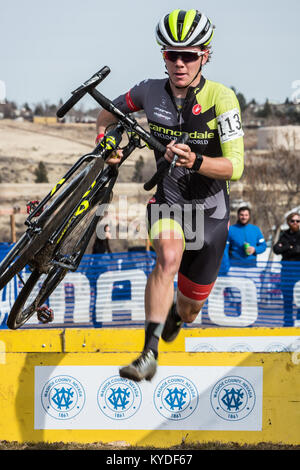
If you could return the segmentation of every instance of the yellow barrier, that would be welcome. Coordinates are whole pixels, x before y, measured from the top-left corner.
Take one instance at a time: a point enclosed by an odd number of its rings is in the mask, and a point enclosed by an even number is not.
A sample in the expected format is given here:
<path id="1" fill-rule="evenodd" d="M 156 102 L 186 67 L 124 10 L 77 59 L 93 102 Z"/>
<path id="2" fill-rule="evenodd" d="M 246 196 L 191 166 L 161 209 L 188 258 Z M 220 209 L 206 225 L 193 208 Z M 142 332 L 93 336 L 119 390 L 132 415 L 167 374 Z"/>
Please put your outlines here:
<path id="1" fill-rule="evenodd" d="M 0 367 L 1 371 L 0 394 L 1 417 L 0 422 L 0 440 L 24 442 L 76 442 L 81 443 L 123 441 L 132 445 L 166 447 L 182 443 L 215 442 L 249 444 L 264 442 L 291 444 L 299 444 L 300 418 L 299 406 L 300 394 L 300 368 L 298 352 L 185 352 L 187 338 L 233 338 L 250 337 L 255 338 L 270 337 L 274 338 L 299 336 L 299 328 L 248 328 L 242 329 L 184 329 L 173 344 L 161 343 L 158 371 L 168 371 L 163 380 L 159 377 L 152 390 L 152 383 L 145 382 L 129 388 L 138 399 L 138 390 L 154 398 L 138 406 L 152 406 L 162 424 L 149 430 L 145 417 L 144 429 L 126 428 L 131 419 L 122 419 L 121 413 L 113 419 L 107 412 L 107 403 L 99 412 L 100 400 L 113 382 L 118 367 L 131 361 L 142 348 L 144 336 L 143 329 L 42 329 L 13 331 L 1 330 L 0 335 Z M 163 410 L 159 409 L 157 397 L 166 392 L 168 380 L 178 383 L 180 373 L 186 372 L 182 387 L 186 394 L 202 386 L 204 395 L 210 393 L 210 414 L 217 424 L 212 426 L 209 421 L 201 421 L 207 410 L 201 404 L 201 398 L 190 402 L 190 411 L 186 410 L 187 419 L 179 413 L 165 420 Z M 50 395 L 54 398 L 62 388 L 67 389 L 67 375 L 73 403 L 77 395 L 77 411 L 58 413 L 58 407 L 49 410 L 45 404 Z M 245 392 L 248 396 L 247 408 L 237 404 L 238 411 L 227 416 L 220 403 L 230 389 L 243 392 L 241 402 L 245 403 Z M 245 425 L 246 420 L 254 408 L 258 406 L 256 418 Z M 88 421 L 88 409 L 97 416 L 98 421 Z M 76 422 L 78 415 L 87 427 L 79 429 Z M 97 401 L 90 394 L 93 387 L 98 390 Z M 135 404 L 130 411 L 134 418 L 139 415 L 134 409 Z M 106 371 L 110 381 L 102 376 Z M 241 381 L 236 371 L 243 374 Z M 191 428 L 186 423 L 190 418 Z M 222 388 L 222 395 L 216 396 Z M 261 376 L 261 395 L 259 382 Z"/>

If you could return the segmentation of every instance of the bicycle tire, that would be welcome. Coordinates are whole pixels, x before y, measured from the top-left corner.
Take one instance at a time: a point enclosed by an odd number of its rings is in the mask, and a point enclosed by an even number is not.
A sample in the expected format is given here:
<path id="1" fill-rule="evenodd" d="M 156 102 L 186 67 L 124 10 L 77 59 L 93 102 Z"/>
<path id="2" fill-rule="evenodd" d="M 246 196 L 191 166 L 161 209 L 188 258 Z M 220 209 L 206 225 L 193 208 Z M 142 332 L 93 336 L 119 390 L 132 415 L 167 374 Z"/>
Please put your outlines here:
<path id="1" fill-rule="evenodd" d="M 28 279 L 25 283 L 18 296 L 10 312 L 7 321 L 7 327 L 14 330 L 22 326 L 25 322 L 29 320 L 35 312 L 35 310 L 30 310 L 20 318 L 20 310 L 22 310 L 25 303 L 38 281 L 41 275 L 36 268 L 30 275 Z"/>
<path id="2" fill-rule="evenodd" d="M 7 320 L 7 324 L 8 328 L 15 330 L 22 326 L 34 315 L 39 307 L 46 302 L 46 301 L 63 279 L 68 271 L 62 268 L 53 268 L 44 281 L 37 295 L 24 310 L 24 306 L 41 276 L 37 269 L 34 270 L 23 287 L 13 305 Z"/>
<path id="3" fill-rule="evenodd" d="M 83 179 L 82 182 L 67 201 L 60 211 L 56 215 L 56 216 L 49 221 L 42 230 L 29 244 L 20 255 L 6 271 L 0 277 L 0 290 L 18 273 L 31 261 L 38 251 L 39 251 L 46 245 L 47 241 L 53 232 L 61 225 L 63 221 L 73 209 L 78 205 L 83 194 L 88 190 L 96 176 L 100 172 L 104 165 L 104 160 L 99 156 Z"/>

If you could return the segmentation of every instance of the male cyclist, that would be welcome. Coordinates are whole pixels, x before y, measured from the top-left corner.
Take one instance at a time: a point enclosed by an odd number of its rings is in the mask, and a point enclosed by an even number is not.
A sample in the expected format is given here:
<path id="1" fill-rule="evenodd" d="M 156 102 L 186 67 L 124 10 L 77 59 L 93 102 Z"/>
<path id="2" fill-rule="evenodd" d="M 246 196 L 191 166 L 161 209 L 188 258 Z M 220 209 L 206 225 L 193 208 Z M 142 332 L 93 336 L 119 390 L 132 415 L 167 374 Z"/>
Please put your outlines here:
<path id="1" fill-rule="evenodd" d="M 154 152 L 158 169 L 163 161 L 172 162 L 175 155 L 177 159 L 175 167 L 158 183 L 156 194 L 149 202 L 147 208 L 149 235 L 157 256 L 155 268 L 148 278 L 145 294 L 145 343 L 141 355 L 130 364 L 120 369 L 120 375 L 135 381 L 150 380 L 156 372 L 159 339 L 169 342 L 175 339 L 183 323 L 190 323 L 195 320 L 209 295 L 217 277 L 227 237 L 229 217 L 229 180 L 239 180 L 243 171 L 243 134 L 238 100 L 232 90 L 218 83 L 207 80 L 202 76 L 202 68 L 210 59 L 210 45 L 214 28 L 209 19 L 197 10 L 175 10 L 161 18 L 156 29 L 156 39 L 160 46 L 168 77 L 164 79 L 145 80 L 132 88 L 129 92 L 118 97 L 114 102 L 122 111 L 128 113 L 143 109 L 146 114 L 151 132 L 167 148 L 164 155 Z M 103 137 L 106 127 L 116 119 L 104 109 L 99 115 L 97 122 L 98 139 Z M 190 134 L 187 143 L 175 143 L 183 132 Z M 178 272 L 178 286 L 176 300 L 174 304 L 174 277 Z M 119 157 L 107 162 L 111 164 L 120 162 Z"/>

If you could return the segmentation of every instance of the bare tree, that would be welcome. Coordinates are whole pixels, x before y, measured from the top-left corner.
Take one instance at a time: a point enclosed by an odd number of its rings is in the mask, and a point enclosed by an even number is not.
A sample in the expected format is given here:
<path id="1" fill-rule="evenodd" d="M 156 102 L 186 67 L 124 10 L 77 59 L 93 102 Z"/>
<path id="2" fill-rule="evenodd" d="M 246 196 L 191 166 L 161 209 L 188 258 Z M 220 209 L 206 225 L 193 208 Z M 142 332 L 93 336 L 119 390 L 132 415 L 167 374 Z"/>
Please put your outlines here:
<path id="1" fill-rule="evenodd" d="M 253 222 L 260 226 L 266 238 L 272 236 L 273 242 L 278 235 L 286 213 L 294 207 L 300 205 L 300 153 L 291 143 L 287 137 L 287 145 L 280 148 L 273 146 L 270 150 L 262 155 L 254 155 L 247 158 L 245 166 L 243 198 L 251 203 L 253 209 Z"/>

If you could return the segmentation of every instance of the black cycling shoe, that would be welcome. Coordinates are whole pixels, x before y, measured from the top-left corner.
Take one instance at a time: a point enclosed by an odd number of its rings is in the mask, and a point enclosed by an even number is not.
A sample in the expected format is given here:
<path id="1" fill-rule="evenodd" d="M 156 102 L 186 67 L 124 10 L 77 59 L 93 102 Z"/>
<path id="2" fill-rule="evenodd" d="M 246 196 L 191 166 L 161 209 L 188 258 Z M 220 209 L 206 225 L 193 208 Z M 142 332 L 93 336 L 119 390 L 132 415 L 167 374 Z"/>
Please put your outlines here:
<path id="1" fill-rule="evenodd" d="M 130 364 L 127 366 L 122 367 L 119 371 L 120 376 L 138 382 L 144 379 L 150 381 L 156 373 L 157 366 L 157 362 L 154 355 L 153 351 L 149 349 L 142 352 L 140 356 Z"/>
<path id="2" fill-rule="evenodd" d="M 162 333 L 161 338 L 166 342 L 170 342 L 174 341 L 176 337 L 177 337 L 182 326 L 184 322 L 183 321 L 178 318 L 180 318 L 178 314 L 176 312 L 176 304 L 173 304 L 168 314 Z"/>

